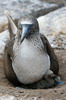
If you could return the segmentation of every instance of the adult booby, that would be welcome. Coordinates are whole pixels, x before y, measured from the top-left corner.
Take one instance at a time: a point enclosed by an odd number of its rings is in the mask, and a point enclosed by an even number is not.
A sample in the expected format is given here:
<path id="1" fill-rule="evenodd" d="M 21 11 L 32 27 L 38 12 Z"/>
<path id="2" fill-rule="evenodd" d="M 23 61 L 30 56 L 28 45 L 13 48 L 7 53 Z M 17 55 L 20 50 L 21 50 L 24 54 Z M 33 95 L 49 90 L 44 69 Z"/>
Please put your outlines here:
<path id="1" fill-rule="evenodd" d="M 55 80 L 58 76 L 59 66 L 56 56 L 53 50 L 45 36 L 41 35 L 39 32 L 39 26 L 37 21 L 36 18 L 35 18 L 31 16 L 25 16 L 21 19 L 18 21 L 18 25 L 16 24 L 15 26 L 15 23 L 7 12 L 6 13 L 9 23 L 10 39 L 10 41 L 6 44 L 5 49 L 5 53 L 4 51 L 5 57 L 4 55 L 5 59 L 5 72 L 6 76 L 10 82 L 11 82 L 15 85 L 18 85 L 20 82 L 22 86 L 29 88 L 46 88 L 53 87 L 55 84 Z"/>

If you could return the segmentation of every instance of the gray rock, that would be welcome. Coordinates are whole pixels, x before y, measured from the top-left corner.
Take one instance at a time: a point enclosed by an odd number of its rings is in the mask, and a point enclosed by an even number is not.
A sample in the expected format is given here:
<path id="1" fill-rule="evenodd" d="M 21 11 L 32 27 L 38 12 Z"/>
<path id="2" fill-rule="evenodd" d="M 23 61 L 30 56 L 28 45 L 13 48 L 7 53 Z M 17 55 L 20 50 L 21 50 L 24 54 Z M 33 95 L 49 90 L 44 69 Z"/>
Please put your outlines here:
<path id="1" fill-rule="evenodd" d="M 7 11 L 8 9 L 11 15 L 13 19 L 14 18 L 15 19 L 16 18 L 20 19 L 19 18 L 25 15 L 30 14 L 36 17 L 38 17 L 42 15 L 44 15 L 50 12 L 51 11 L 55 10 L 63 6 L 60 5 L 47 3 L 45 0 L 45 2 L 40 0 L 32 0 L 34 1 L 30 0 L 26 1 L 28 0 L 7 0 L 3 1 L 5 0 L 0 0 L 0 32 L 5 29 L 2 27 L 8 23 L 8 21 L 5 15 L 4 16 L 4 12 L 5 8 Z"/>
<path id="2" fill-rule="evenodd" d="M 2 15 L 3 14 L 3 11 L 4 9 L 7 9 L 7 10 L 11 11 L 12 15 L 15 17 L 17 17 L 17 18 L 21 16 L 28 14 L 28 13 L 31 13 L 37 17 L 46 13 L 49 11 L 49 12 L 53 10 L 54 10 L 60 7 L 60 5 L 57 5 L 57 4 L 49 4 L 49 3 L 40 0 L 34 0 L 32 1 L 32 0 L 29 0 L 27 1 L 27 0 L 5 0 L 5 1 L 4 0 L 0 0 L 0 15 Z M 13 12 L 14 12 L 14 15 L 13 15 Z M 47 10 L 48 9 L 48 10 Z M 15 15 L 15 16 L 14 15 Z"/>
<path id="3" fill-rule="evenodd" d="M 45 35 L 48 39 L 50 43 L 52 46 L 52 47 L 57 48 L 66 49 L 66 7 L 64 7 L 60 9 L 50 13 L 44 16 L 40 17 L 37 19 L 39 23 L 40 31 L 41 33 Z"/>
<path id="4" fill-rule="evenodd" d="M 6 30 L 1 33 L 0 34 L 0 58 L 3 59 L 4 53 L 4 49 L 6 44 L 10 38 L 9 37 L 9 32 L 10 31 Z"/>

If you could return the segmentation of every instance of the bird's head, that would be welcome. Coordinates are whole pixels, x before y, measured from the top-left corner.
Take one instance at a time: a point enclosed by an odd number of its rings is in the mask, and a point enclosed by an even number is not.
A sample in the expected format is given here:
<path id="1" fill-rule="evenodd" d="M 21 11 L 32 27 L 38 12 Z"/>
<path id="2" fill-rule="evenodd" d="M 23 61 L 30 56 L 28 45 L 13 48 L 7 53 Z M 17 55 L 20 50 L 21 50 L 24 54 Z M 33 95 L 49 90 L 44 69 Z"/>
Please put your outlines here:
<path id="1" fill-rule="evenodd" d="M 26 37 L 27 39 L 30 35 L 34 34 L 39 33 L 38 30 L 39 32 L 39 27 L 37 19 L 32 16 L 28 15 L 21 18 L 19 21 L 17 19 L 18 25 L 18 27 L 10 15 L 8 11 L 5 11 L 5 13 L 8 19 L 9 25 L 10 30 L 9 28 L 10 34 L 13 33 L 11 34 L 15 35 L 16 38 L 14 39 L 18 39 L 18 41 L 22 42 Z"/>
<path id="2" fill-rule="evenodd" d="M 19 37 L 20 42 L 22 42 L 24 39 L 29 37 L 30 35 L 35 33 L 39 31 L 39 27 L 38 24 L 37 19 L 31 16 L 24 16 L 24 18 L 20 19 L 18 23 L 18 33 L 16 33 L 20 36 Z"/>

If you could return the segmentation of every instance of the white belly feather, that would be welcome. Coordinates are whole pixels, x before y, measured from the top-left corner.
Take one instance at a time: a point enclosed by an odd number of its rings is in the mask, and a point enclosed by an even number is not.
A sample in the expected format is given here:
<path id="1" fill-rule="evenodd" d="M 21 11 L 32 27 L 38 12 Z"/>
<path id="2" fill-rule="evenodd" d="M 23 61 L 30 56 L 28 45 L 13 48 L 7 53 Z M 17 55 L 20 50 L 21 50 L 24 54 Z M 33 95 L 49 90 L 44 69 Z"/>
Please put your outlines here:
<path id="1" fill-rule="evenodd" d="M 31 44 L 33 43 L 29 42 L 25 39 L 23 43 L 22 44 L 18 46 L 17 46 L 15 43 L 13 48 L 14 52 L 14 59 L 12 65 L 17 77 L 19 81 L 25 84 L 27 84 L 35 82 L 39 80 L 44 76 L 48 69 L 49 71 L 50 67 L 50 60 L 48 55 L 41 50 L 37 48 L 33 45 Z"/>

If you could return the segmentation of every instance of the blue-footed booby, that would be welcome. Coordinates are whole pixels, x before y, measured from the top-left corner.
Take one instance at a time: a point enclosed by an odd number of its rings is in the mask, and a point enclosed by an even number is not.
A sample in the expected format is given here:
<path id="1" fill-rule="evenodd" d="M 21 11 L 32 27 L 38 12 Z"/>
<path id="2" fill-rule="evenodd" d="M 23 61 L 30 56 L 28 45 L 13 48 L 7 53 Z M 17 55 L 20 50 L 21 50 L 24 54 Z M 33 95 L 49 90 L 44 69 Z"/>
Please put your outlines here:
<path id="1" fill-rule="evenodd" d="M 46 37 L 45 36 L 40 34 L 39 31 L 39 26 L 37 20 L 37 19 L 32 16 L 25 16 L 19 20 L 15 20 L 17 21 L 17 23 L 15 26 L 15 22 L 11 17 L 7 11 L 4 13 L 6 13 L 8 20 L 9 24 L 10 40 L 6 45 L 5 48 L 4 56 L 5 66 L 5 72 L 6 76 L 10 82 L 11 82 L 15 85 L 18 85 L 19 83 L 23 86 L 27 88 L 49 88 L 54 86 L 57 79 L 59 79 L 58 75 L 59 69 L 59 65 L 55 54 L 54 51 L 50 45 Z"/>

